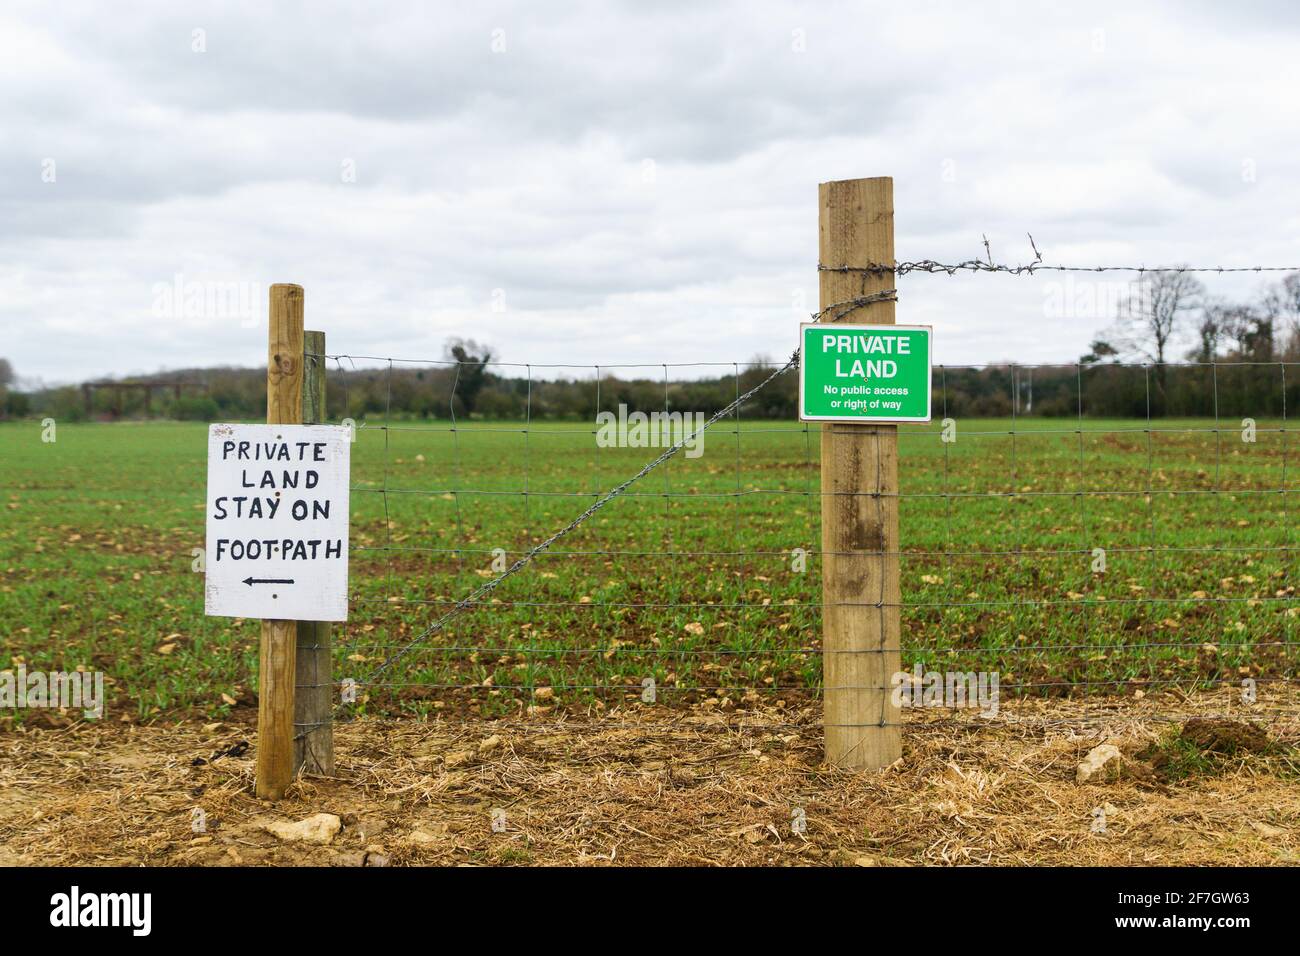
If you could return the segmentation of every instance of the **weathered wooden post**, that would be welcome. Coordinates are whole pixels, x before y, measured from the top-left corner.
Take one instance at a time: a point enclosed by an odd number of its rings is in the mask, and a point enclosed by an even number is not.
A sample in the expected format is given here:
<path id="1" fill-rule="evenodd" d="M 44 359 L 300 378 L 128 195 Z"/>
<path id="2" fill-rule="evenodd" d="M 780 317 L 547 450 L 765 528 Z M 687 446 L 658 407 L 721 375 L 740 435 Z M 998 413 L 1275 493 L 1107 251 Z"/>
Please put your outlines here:
<path id="1" fill-rule="evenodd" d="M 290 620 L 262 620 L 259 680 L 259 708 L 255 791 L 259 798 L 280 799 L 294 777 L 294 695 L 297 622 Z M 267 424 L 301 424 L 303 407 L 304 291 L 302 287 L 293 284 L 275 284 L 270 287 L 268 337 L 267 402 Z"/>
<path id="2" fill-rule="evenodd" d="M 294 713 L 295 732 L 293 770 L 328 776 L 334 773 L 331 705 L 332 697 L 331 626 L 329 622 L 299 621 L 296 626 L 296 679 Z M 302 418 L 303 424 L 322 424 L 326 418 L 326 378 L 325 367 L 326 335 L 320 331 L 305 331 L 304 336 Z"/>
<path id="3" fill-rule="evenodd" d="M 823 596 L 823 685 L 826 760 L 833 765 L 856 768 L 882 768 L 901 756 L 900 709 L 891 702 L 891 680 L 901 667 L 897 425 L 821 423 L 821 493 Z M 862 271 L 869 264 L 894 264 L 892 178 L 884 177 L 822 183 L 819 188 L 819 261 L 824 267 L 848 267 L 847 271 L 820 270 L 820 309 L 894 288 L 893 272 Z M 894 325 L 895 302 L 884 300 L 822 316 L 822 321 Z"/>

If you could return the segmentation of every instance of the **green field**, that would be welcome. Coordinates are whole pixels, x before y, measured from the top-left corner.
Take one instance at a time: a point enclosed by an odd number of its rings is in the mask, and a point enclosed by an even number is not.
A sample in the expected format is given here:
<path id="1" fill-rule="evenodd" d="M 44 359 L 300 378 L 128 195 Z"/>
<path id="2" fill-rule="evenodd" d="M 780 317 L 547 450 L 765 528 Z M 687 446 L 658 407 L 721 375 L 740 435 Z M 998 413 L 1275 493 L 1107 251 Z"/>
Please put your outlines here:
<path id="1" fill-rule="evenodd" d="M 959 422 L 956 443 L 943 443 L 938 423 L 900 429 L 904 665 L 1000 672 L 1003 695 L 1136 691 L 1164 683 L 1293 677 L 1297 619 L 1297 441 L 1276 422 L 1260 421 L 1255 443 L 1206 421 L 1083 421 L 1023 418 Z M 513 714 L 532 703 L 578 710 L 638 698 L 643 677 L 655 677 L 662 707 L 714 698 L 736 703 L 814 695 L 820 676 L 818 434 L 796 423 L 725 421 L 710 429 L 701 458 L 675 457 L 491 594 L 490 603 L 458 617 L 366 689 L 369 712 Z M 203 617 L 203 579 L 192 552 L 203 545 L 206 426 L 164 423 L 61 425 L 50 444 L 37 423 L 0 424 L 0 667 L 103 670 L 109 677 L 109 715 L 219 715 L 254 699 L 258 622 Z M 359 429 L 353 464 L 351 621 L 336 627 L 336 676 L 360 679 L 493 574 L 494 548 L 512 562 L 658 453 L 652 449 L 598 448 L 586 423 L 474 423 L 452 430 L 447 423 L 370 424 Z M 1105 548 L 1106 573 L 1093 573 L 1094 548 Z M 806 571 L 794 570 L 796 547 L 808 551 Z"/>

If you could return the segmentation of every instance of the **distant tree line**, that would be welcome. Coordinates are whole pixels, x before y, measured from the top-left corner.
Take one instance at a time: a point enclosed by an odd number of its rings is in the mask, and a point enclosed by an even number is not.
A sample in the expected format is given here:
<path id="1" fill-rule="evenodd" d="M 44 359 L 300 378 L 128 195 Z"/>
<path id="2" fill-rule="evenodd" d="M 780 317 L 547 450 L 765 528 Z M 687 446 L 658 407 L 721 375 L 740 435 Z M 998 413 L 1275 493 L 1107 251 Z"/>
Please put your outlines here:
<path id="1" fill-rule="evenodd" d="M 1117 305 L 1115 318 L 1077 361 L 1058 365 L 1021 366 L 1008 363 L 934 369 L 933 410 L 935 417 L 1000 417 L 1019 415 L 1060 417 L 1273 416 L 1300 411 L 1300 368 L 1282 364 L 1300 362 L 1300 273 L 1290 274 L 1248 302 L 1214 299 L 1190 272 L 1145 273 Z M 517 366 L 500 364 L 491 350 L 467 339 L 448 341 L 443 364 L 355 369 L 347 360 L 327 364 L 329 418 L 477 419 L 504 420 L 594 420 L 596 413 L 626 405 L 631 412 L 663 410 L 714 413 L 766 378 L 778 365 L 760 355 L 736 372 L 665 383 L 662 376 L 629 377 L 607 374 L 550 379 L 530 378 Z M 180 420 L 258 420 L 265 415 L 265 370 L 221 367 L 162 372 L 159 380 L 206 383 L 206 394 L 189 393 L 155 402 L 155 413 Z M 0 414 L 6 417 L 51 416 L 63 421 L 79 421 L 87 415 L 79 386 L 18 391 L 11 364 L 0 358 Z M 797 419 L 797 374 L 778 377 L 742 408 L 742 419 Z M 95 393 L 91 416 L 97 419 L 144 417 L 141 393 L 105 390 Z M 139 376 L 118 381 L 148 382 Z"/>
<path id="2" fill-rule="evenodd" d="M 1089 353 L 1081 358 L 1092 386 L 1085 391 L 1084 413 L 1105 416 L 1144 416 L 1282 415 L 1284 408 L 1294 413 L 1300 394 L 1300 369 L 1282 365 L 1300 361 L 1300 273 L 1292 273 L 1265 288 L 1253 301 L 1233 302 L 1209 296 L 1203 284 L 1189 272 L 1146 273 L 1120 305 L 1115 322 L 1093 341 Z M 1121 362 L 1144 364 L 1137 368 L 1118 368 Z M 1054 407 L 1042 414 L 1070 414 Z"/>
<path id="3" fill-rule="evenodd" d="M 523 420 L 526 414 L 534 419 L 593 420 L 600 409 L 616 410 L 620 402 L 631 410 L 671 410 L 713 413 L 765 379 L 777 367 L 761 356 L 727 376 L 665 382 L 662 378 L 631 378 L 608 374 L 554 379 L 529 378 L 519 374 L 519 367 L 497 364 L 491 350 L 470 341 L 453 340 L 446 345 L 446 364 L 407 367 L 353 368 L 348 360 L 327 362 L 327 410 L 331 420 L 378 418 Z M 185 420 L 255 420 L 265 417 L 266 370 L 222 367 L 169 371 L 156 377 L 171 382 L 206 383 L 206 395 L 156 396 L 153 408 L 157 416 Z M 19 415 L 52 416 L 62 421 L 82 421 L 86 416 L 83 392 L 78 385 L 32 391 Z M 796 376 L 788 375 L 778 379 L 743 407 L 743 415 L 752 418 L 788 418 L 796 416 Z M 142 393 L 102 391 L 95 391 L 91 416 L 98 420 L 145 417 Z M 150 376 L 134 376 L 129 381 L 148 382 Z"/>
<path id="4" fill-rule="evenodd" d="M 24 393 L 14 388 L 15 374 L 11 363 L 6 359 L 0 357 L 0 418 L 19 418 L 27 416 L 30 412 L 31 405 L 29 397 Z"/>

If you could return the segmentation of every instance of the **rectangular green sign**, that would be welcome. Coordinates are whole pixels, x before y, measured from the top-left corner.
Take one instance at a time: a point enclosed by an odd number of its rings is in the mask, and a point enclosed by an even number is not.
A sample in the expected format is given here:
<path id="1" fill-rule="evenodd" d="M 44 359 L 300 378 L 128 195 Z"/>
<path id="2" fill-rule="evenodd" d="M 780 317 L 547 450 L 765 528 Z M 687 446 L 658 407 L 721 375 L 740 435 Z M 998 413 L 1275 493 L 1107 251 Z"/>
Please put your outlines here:
<path id="1" fill-rule="evenodd" d="M 834 323 L 806 323 L 801 326 L 800 375 L 800 420 L 808 421 L 871 422 L 928 422 L 931 418 L 931 330 L 929 326 L 853 325 Z"/>

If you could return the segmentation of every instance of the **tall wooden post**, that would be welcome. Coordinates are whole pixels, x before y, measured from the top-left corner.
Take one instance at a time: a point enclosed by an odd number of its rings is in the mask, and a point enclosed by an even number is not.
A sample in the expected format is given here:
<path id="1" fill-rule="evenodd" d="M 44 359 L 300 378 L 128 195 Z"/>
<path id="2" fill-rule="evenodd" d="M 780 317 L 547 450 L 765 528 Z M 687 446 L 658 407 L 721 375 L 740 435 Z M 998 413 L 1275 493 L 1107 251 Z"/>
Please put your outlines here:
<path id="1" fill-rule="evenodd" d="M 831 764 L 854 768 L 882 768 L 901 756 L 900 709 L 891 703 L 892 678 L 900 669 L 900 607 L 897 425 L 821 423 L 821 502 L 823 569 L 823 686 L 826 760 Z M 892 178 L 882 177 L 822 183 L 819 188 L 819 262 L 824 266 L 863 267 L 873 263 L 894 264 Z M 820 309 L 895 287 L 893 273 L 820 271 Z M 879 300 L 856 309 L 824 315 L 821 320 L 860 324 L 895 324 L 895 304 Z"/>
<path id="2" fill-rule="evenodd" d="M 334 772 L 331 705 L 332 696 L 331 626 L 329 622 L 298 621 L 296 628 L 296 680 L 294 714 L 294 773 L 301 769 L 309 773 L 332 776 Z M 326 383 L 325 365 L 326 337 L 322 331 L 305 331 L 304 336 L 304 379 L 302 395 L 302 420 L 304 424 L 322 424 L 327 418 L 325 405 Z"/>
<path id="3" fill-rule="evenodd" d="M 282 797 L 294 774 L 294 699 L 296 635 L 296 621 L 262 620 L 259 680 L 259 713 L 255 791 L 259 798 L 276 800 Z M 267 396 L 267 424 L 301 424 L 302 418 L 304 311 L 304 289 L 295 284 L 275 284 L 270 287 L 268 343 Z"/>

